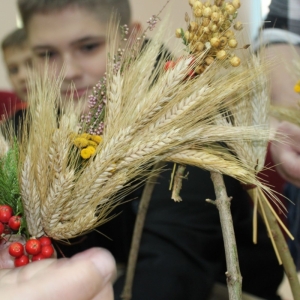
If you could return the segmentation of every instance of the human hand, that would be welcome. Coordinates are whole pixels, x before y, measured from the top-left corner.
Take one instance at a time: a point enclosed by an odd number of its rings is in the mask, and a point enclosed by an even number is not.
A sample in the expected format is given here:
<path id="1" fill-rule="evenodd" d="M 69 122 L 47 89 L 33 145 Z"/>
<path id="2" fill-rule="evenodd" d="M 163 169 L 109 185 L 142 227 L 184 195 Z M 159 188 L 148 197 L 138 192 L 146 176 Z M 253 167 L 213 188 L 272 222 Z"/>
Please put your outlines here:
<path id="1" fill-rule="evenodd" d="M 300 187 L 300 127 L 291 123 L 287 122 L 283 122 L 277 126 L 277 132 L 287 137 L 289 139 L 283 143 L 281 142 L 273 142 L 271 145 L 271 153 L 273 160 L 276 164 L 276 168 L 279 174 L 287 181 L 293 184 L 298 187 Z"/>
<path id="2" fill-rule="evenodd" d="M 22 267 L 11 269 L 0 270 L 0 281 L 1 299 L 25 299 L 36 300 L 43 299 L 86 300 L 92 299 L 103 300 L 113 300 L 113 295 L 112 282 L 114 278 L 116 269 L 114 260 L 112 256 L 108 251 L 98 248 L 93 248 L 76 255 L 69 259 L 47 259 L 35 262 Z"/>

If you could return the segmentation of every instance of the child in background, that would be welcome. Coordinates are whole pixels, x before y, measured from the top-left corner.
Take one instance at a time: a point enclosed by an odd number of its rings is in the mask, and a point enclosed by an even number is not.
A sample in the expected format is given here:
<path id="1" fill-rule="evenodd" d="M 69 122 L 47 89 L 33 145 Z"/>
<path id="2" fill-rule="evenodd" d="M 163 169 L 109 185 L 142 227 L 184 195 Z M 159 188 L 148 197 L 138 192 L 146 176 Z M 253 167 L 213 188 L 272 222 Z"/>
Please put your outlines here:
<path id="1" fill-rule="evenodd" d="M 15 94 L 7 92 L 0 92 L 1 96 L 0 101 L 0 114 L 3 115 L 3 114 L 9 117 L 13 116 L 15 113 L 25 108 L 27 99 L 27 87 L 26 83 L 28 68 L 31 67 L 32 62 L 32 58 L 31 51 L 27 42 L 26 33 L 24 29 L 16 29 L 4 38 L 1 45 L 3 57 L 4 62 L 7 70 L 7 74 L 12 87 Z"/>

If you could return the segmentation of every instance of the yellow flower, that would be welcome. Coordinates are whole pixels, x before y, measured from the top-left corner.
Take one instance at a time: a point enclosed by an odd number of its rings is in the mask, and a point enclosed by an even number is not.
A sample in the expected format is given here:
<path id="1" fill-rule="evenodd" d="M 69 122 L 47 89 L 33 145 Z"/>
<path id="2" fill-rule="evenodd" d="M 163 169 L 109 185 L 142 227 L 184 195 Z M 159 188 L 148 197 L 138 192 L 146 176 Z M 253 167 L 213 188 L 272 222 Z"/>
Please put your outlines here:
<path id="1" fill-rule="evenodd" d="M 81 150 L 81 157 L 84 159 L 89 159 L 96 151 L 96 150 L 93 146 L 89 146 Z"/>
<path id="2" fill-rule="evenodd" d="M 95 142 L 91 140 L 89 140 L 88 143 L 88 145 L 93 147 L 96 148 L 97 148 L 98 144 Z"/>
<path id="3" fill-rule="evenodd" d="M 298 81 L 294 87 L 294 91 L 297 93 L 300 93 L 300 81 Z"/>
<path id="4" fill-rule="evenodd" d="M 89 159 L 91 156 L 92 155 L 90 151 L 86 148 L 85 148 L 81 150 L 81 157 L 84 159 Z"/>
<path id="5" fill-rule="evenodd" d="M 78 138 L 75 138 L 73 144 L 74 142 L 74 145 L 78 148 L 84 148 L 88 146 L 88 140 L 84 138 L 80 137 L 76 137 Z"/>
<path id="6" fill-rule="evenodd" d="M 90 140 L 92 136 L 91 135 L 87 133 L 83 133 L 82 135 L 81 133 L 81 138 L 87 139 Z"/>
<path id="7" fill-rule="evenodd" d="M 102 136 L 96 135 L 92 135 L 91 138 L 91 140 L 98 144 L 100 144 L 101 143 L 103 139 Z"/>

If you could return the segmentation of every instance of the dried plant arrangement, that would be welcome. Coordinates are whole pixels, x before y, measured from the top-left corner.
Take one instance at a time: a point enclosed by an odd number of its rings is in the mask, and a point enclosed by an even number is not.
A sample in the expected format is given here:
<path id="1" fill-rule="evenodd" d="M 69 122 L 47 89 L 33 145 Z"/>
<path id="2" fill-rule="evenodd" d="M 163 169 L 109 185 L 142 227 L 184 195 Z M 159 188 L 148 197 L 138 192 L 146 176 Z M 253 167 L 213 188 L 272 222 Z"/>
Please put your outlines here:
<path id="1" fill-rule="evenodd" d="M 4 192 L 0 191 L 2 204 L 9 204 L 25 225 L 15 229 L 4 225 L 4 239 L 8 228 L 10 233 L 18 233 L 29 237 L 31 241 L 47 237 L 57 240 L 74 238 L 88 232 L 110 220 L 113 211 L 123 198 L 149 177 L 153 179 L 160 170 L 160 162 L 169 161 L 180 164 L 174 176 L 173 198 L 179 202 L 180 179 L 184 173 L 184 165 L 193 165 L 210 171 L 216 191 L 215 205 L 226 208 L 220 210 L 221 220 L 230 216 L 229 201 L 221 174 L 232 176 L 246 185 L 254 186 L 261 196 L 265 192 L 272 194 L 271 190 L 257 178 L 257 173 L 263 166 L 267 142 L 271 137 L 265 116 L 268 104 L 265 76 L 266 66 L 251 54 L 246 56 L 248 45 L 242 47 L 243 59 L 237 56 L 237 41 L 234 32 L 242 30 L 242 24 L 236 20 L 240 0 L 228 2 L 216 0 L 214 5 L 209 2 L 203 3 L 197 0 L 189 0 L 193 14 L 191 18 L 186 14 L 187 30 L 178 29 L 175 34 L 183 42 L 186 52 L 177 60 L 166 60 L 166 53 L 162 46 L 165 31 L 162 23 L 153 39 L 145 42 L 143 33 L 135 33 L 128 37 L 127 25 L 122 26 L 124 47 L 119 44 L 119 26 L 111 22 L 106 75 L 94 89 L 94 93 L 89 98 L 89 111 L 82 116 L 82 105 L 75 105 L 73 101 L 63 102 L 60 96 L 61 77 L 53 78 L 48 71 L 42 76 L 33 76 L 29 98 L 30 104 L 24 119 L 22 135 L 16 140 L 13 136 L 7 140 L 0 138 L 1 159 L 0 190 L 7 183 L 4 174 L 12 175 L 7 180 L 12 180 L 16 188 L 13 200 L 8 203 Z M 228 252 L 228 282 L 230 299 L 241 299 L 241 280 L 234 243 L 234 232 L 230 221 L 221 225 L 232 233 L 225 237 L 225 247 Z M 159 19 L 158 14 L 148 21 L 150 31 Z M 131 299 L 130 287 L 124 291 L 124 299 Z M 254 197 L 255 203 L 266 203 L 264 199 Z M 261 205 L 262 211 L 271 207 Z"/>

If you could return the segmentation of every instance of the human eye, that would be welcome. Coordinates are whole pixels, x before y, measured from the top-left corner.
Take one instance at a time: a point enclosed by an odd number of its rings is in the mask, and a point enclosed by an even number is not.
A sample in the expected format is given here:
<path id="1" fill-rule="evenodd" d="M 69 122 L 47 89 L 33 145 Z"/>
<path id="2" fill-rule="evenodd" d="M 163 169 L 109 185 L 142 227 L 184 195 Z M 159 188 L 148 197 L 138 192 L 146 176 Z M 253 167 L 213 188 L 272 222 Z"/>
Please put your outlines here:
<path id="1" fill-rule="evenodd" d="M 89 42 L 91 43 L 87 43 L 79 46 L 80 50 L 85 53 L 91 53 L 97 50 L 102 47 L 103 44 L 104 46 L 104 43 L 98 42 Z"/>
<path id="2" fill-rule="evenodd" d="M 18 73 L 19 69 L 17 66 L 11 66 L 13 67 L 9 67 L 8 70 L 9 75 L 16 75 Z"/>
<path id="3" fill-rule="evenodd" d="M 51 59 L 55 57 L 57 53 L 55 51 L 49 50 L 45 50 L 47 51 L 39 51 L 35 52 L 35 54 L 38 58 L 43 59 Z"/>

